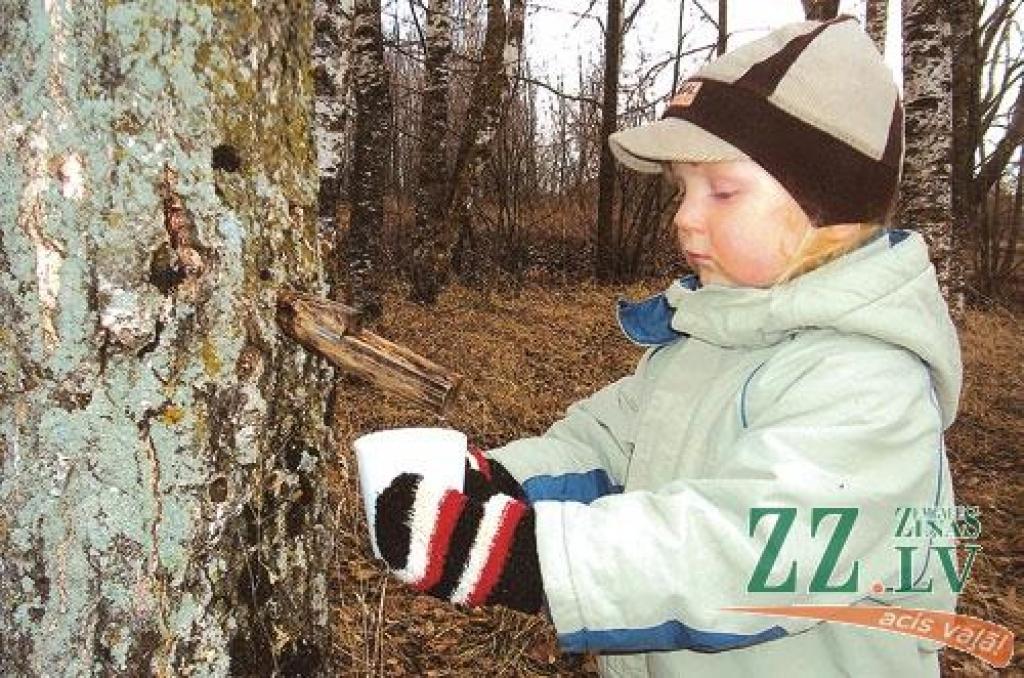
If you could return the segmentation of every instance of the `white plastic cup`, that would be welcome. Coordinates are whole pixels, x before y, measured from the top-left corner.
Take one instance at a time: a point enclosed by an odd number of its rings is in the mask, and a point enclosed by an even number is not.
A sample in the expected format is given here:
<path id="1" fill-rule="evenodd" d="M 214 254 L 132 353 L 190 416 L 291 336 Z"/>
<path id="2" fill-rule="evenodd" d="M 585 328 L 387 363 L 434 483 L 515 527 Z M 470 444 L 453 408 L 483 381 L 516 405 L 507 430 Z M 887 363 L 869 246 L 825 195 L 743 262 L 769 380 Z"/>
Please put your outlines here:
<path id="1" fill-rule="evenodd" d="M 376 558 L 382 558 L 374 537 L 374 522 L 377 496 L 401 473 L 421 474 L 426 482 L 463 491 L 464 483 L 467 436 L 458 430 L 439 428 L 401 428 L 383 430 L 359 437 L 353 443 L 357 460 L 360 484 L 371 544 Z"/>

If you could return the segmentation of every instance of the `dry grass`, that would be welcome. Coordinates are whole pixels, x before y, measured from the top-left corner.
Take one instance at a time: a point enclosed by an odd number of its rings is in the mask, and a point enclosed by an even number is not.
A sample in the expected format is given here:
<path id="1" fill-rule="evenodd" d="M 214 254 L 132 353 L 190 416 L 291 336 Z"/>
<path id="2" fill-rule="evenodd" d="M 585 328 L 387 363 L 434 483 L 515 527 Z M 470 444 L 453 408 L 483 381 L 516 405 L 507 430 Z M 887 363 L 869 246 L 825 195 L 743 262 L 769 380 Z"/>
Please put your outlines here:
<path id="1" fill-rule="evenodd" d="M 434 308 L 426 309 L 404 301 L 404 289 L 393 289 L 387 296 L 387 320 L 374 330 L 466 375 L 460 398 L 447 419 L 437 417 L 357 383 L 341 384 L 334 420 L 340 449 L 335 476 L 345 528 L 339 538 L 344 562 L 331 595 L 338 618 L 338 647 L 349 663 L 348 676 L 594 676 L 593 658 L 560 656 L 547 622 L 499 609 L 465 611 L 413 593 L 387 577 L 371 557 L 356 484 L 355 462 L 348 445 L 355 436 L 378 428 L 415 425 L 442 425 L 461 429 L 484 448 L 543 431 L 573 402 L 631 370 L 641 353 L 621 336 L 614 318 L 613 301 L 617 295 L 638 298 L 663 288 L 664 279 L 630 286 L 528 286 L 519 293 L 450 287 Z M 1013 530 L 1021 524 L 1021 473 L 1017 465 L 1024 426 L 1020 367 L 1022 351 L 1020 319 L 1001 312 L 970 313 L 963 334 L 967 378 L 961 416 L 948 438 L 959 502 L 982 506 L 983 550 L 963 599 L 962 610 L 1022 630 L 1024 615 L 1015 593 L 1023 565 L 1020 538 Z M 984 675 L 982 665 L 961 654 L 948 651 L 946 675 Z"/>
<path id="2" fill-rule="evenodd" d="M 1019 531 L 1024 522 L 1024 473 L 1021 469 L 1024 435 L 1024 375 L 1021 370 L 1024 353 L 1024 329 L 1021 316 L 996 307 L 989 311 L 968 311 L 961 334 L 965 376 L 959 416 L 946 438 L 957 503 L 978 506 L 981 512 L 982 533 L 980 541 L 983 551 L 979 554 L 959 607 L 960 612 L 991 620 L 1011 628 L 1016 633 L 1015 658 L 1008 670 L 1024 676 L 1024 643 L 1020 637 L 1024 629 L 1024 605 L 1018 597 L 1018 588 L 1024 576 L 1024 538 Z M 968 676 L 994 675 L 996 671 L 972 657 L 956 652 L 945 652 L 945 675 Z"/>

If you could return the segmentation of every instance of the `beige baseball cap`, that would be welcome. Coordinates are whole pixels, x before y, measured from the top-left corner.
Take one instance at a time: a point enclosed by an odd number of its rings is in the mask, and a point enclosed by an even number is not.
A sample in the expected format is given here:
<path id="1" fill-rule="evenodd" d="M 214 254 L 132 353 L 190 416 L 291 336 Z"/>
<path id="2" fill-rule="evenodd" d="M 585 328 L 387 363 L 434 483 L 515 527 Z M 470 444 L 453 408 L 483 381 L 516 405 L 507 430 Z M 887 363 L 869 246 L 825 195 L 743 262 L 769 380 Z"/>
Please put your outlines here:
<path id="1" fill-rule="evenodd" d="M 773 175 L 819 225 L 862 221 L 882 222 L 895 198 L 903 155 L 903 111 L 899 90 L 875 45 L 853 17 L 843 16 L 827 22 L 803 22 L 786 25 L 711 62 L 685 81 L 669 103 L 660 121 L 614 133 L 608 140 L 614 156 L 626 166 L 641 172 L 660 173 L 665 162 L 713 162 L 751 158 Z"/>

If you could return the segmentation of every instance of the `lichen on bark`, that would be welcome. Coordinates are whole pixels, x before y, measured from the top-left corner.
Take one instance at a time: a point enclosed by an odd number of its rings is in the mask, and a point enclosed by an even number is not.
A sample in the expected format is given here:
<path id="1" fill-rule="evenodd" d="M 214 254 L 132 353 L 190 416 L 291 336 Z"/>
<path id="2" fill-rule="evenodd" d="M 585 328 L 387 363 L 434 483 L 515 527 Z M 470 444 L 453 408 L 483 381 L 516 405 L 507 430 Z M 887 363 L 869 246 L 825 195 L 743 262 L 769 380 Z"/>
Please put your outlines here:
<path id="1" fill-rule="evenodd" d="M 323 419 L 329 372 L 277 334 L 272 319 L 279 285 L 323 293 L 323 276 L 314 220 L 316 173 L 310 128 L 312 11 L 309 2 L 34 3 L 25 1 L 0 9 L 7 47 L 0 56 L 1 91 L 9 95 L 0 124 L 0 368 L 0 673 L 39 675 L 217 675 L 331 671 L 325 579 L 333 560 L 334 513 L 320 479 L 330 446 Z"/>

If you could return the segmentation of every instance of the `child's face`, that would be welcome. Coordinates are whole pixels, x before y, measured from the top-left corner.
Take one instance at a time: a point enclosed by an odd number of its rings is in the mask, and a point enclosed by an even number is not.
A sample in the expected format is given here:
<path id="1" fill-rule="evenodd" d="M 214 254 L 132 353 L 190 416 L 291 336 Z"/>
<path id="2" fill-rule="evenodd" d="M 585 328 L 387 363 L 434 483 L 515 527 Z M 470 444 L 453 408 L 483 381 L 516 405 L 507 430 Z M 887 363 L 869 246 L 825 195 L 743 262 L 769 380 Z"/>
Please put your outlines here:
<path id="1" fill-rule="evenodd" d="M 783 273 L 803 239 L 813 228 L 811 221 L 782 185 L 756 163 L 749 160 L 707 163 L 672 163 L 668 169 L 669 179 L 681 190 L 681 201 L 673 220 L 680 249 L 689 264 L 697 273 L 702 284 L 715 284 L 727 286 L 768 287 Z"/>

